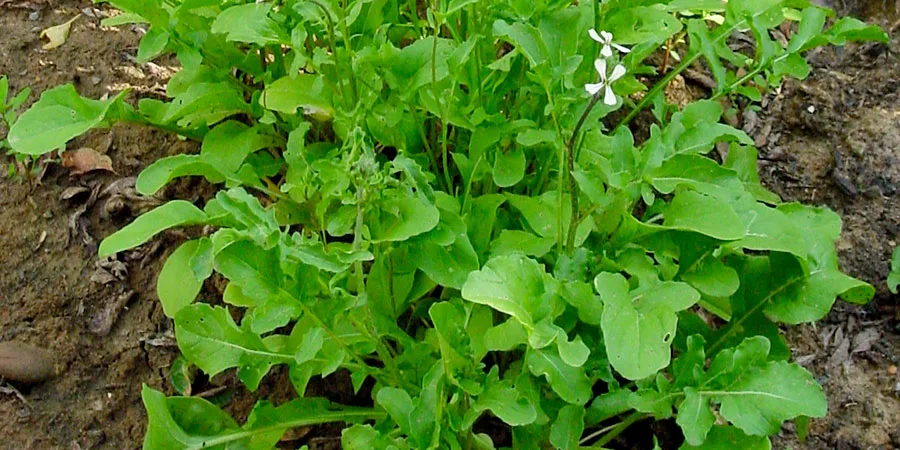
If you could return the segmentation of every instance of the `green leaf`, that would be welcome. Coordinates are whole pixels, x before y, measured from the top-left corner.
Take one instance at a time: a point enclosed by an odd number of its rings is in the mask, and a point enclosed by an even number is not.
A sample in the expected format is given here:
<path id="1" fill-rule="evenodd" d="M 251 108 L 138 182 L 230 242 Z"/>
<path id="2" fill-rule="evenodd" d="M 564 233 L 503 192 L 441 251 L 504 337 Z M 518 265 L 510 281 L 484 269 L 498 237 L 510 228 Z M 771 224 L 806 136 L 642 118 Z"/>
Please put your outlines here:
<path id="1" fill-rule="evenodd" d="M 681 275 L 681 278 L 702 293 L 711 297 L 722 298 L 729 297 L 735 293 L 740 286 L 740 280 L 736 271 L 732 268 L 726 265 L 712 255 L 708 255 L 698 261 L 687 271 Z"/>
<path id="2" fill-rule="evenodd" d="M 221 34 L 226 34 L 226 40 L 230 42 L 239 42 L 252 43 L 262 47 L 271 44 L 281 44 L 288 45 L 290 40 L 287 34 L 274 20 L 268 16 L 273 4 L 264 2 L 233 6 L 226 9 L 217 15 L 211 26 L 210 32 Z"/>
<path id="3" fill-rule="evenodd" d="M 509 230 L 503 229 L 500 234 L 490 245 L 490 255 L 497 256 L 519 252 L 523 253 L 528 256 L 539 258 L 547 254 L 552 249 L 555 244 L 555 240 L 547 237 L 539 237 L 529 232 L 518 230 Z"/>
<path id="4" fill-rule="evenodd" d="M 674 16 L 655 6 L 638 6 L 620 10 L 603 22 L 604 29 L 612 33 L 617 43 L 626 44 L 640 44 L 646 42 L 652 42 L 661 43 L 681 30 L 682 26 L 679 20 Z"/>
<path id="5" fill-rule="evenodd" d="M 585 408 L 575 405 L 565 405 L 559 412 L 556 419 L 550 429 L 550 442 L 556 448 L 562 450 L 577 450 L 581 448 L 579 444 L 584 427 Z"/>
<path id="6" fill-rule="evenodd" d="M 67 142 L 91 129 L 108 126 L 108 115 L 114 106 L 121 106 L 125 92 L 107 100 L 92 100 L 81 97 L 70 83 L 44 92 L 36 103 L 19 117 L 9 130 L 8 141 L 14 152 L 30 155 L 41 155 L 57 149 L 64 148 Z"/>
<path id="7" fill-rule="evenodd" d="M 366 220 L 372 235 L 372 242 L 403 241 L 415 236 L 428 232 L 438 225 L 440 218 L 440 212 L 435 206 L 427 203 L 416 197 L 389 197 L 379 204 L 380 208 L 376 212 L 368 214 Z"/>
<path id="8" fill-rule="evenodd" d="M 497 379 L 498 369 L 495 365 L 488 376 L 484 390 L 478 397 L 472 408 L 476 411 L 481 412 L 487 410 L 492 412 L 505 423 L 511 426 L 523 426 L 533 423 L 537 418 L 537 412 L 535 408 L 526 397 L 513 387 L 510 381 Z"/>
<path id="9" fill-rule="evenodd" d="M 167 398 L 164 394 L 144 385 L 142 389 L 142 397 L 148 416 L 148 424 L 142 448 L 150 450 L 203 448 L 209 437 L 230 432 L 237 432 L 241 429 L 230 416 L 206 400 L 194 397 L 175 397 Z"/>
<path id="10" fill-rule="evenodd" d="M 785 361 L 769 361 L 770 343 L 764 336 L 745 339 L 737 348 L 720 351 L 710 365 L 708 370 L 699 380 L 699 386 L 685 390 L 687 396 L 679 406 L 679 421 L 691 445 L 700 445 L 711 423 L 708 416 L 703 410 L 712 400 L 720 404 L 720 415 L 749 435 L 765 436 L 777 433 L 784 421 L 800 416 L 823 417 L 827 411 L 827 402 L 821 388 L 809 372 L 795 364 L 790 364 Z M 694 370 L 702 370 L 703 361 L 697 361 Z M 689 417 L 681 419 L 682 407 Z"/>
<path id="11" fill-rule="evenodd" d="M 146 242 L 159 233 L 167 229 L 179 226 L 200 224 L 206 221 L 207 217 L 205 213 L 189 202 L 182 200 L 173 200 L 140 216 L 130 224 L 107 237 L 100 244 L 98 254 L 101 258 L 109 256 L 121 251 L 136 247 Z"/>
<path id="12" fill-rule="evenodd" d="M 334 116 L 334 109 L 330 92 L 326 87 L 323 77 L 319 75 L 305 74 L 300 74 L 294 77 L 283 77 L 266 86 L 259 100 L 261 106 L 267 109 L 288 114 L 295 114 L 299 108 L 303 108 L 303 113 L 311 115 L 320 120 L 328 120 Z"/>
<path id="13" fill-rule="evenodd" d="M 616 389 L 607 393 L 597 396 L 592 402 L 586 413 L 585 422 L 586 425 L 592 426 L 616 416 L 624 413 L 632 409 L 629 405 L 628 400 L 632 392 L 626 389 Z"/>
<path id="14" fill-rule="evenodd" d="M 813 417 L 824 417 L 827 411 L 827 402 L 821 389 L 810 374 L 802 367 L 782 361 L 768 363 L 764 368 L 743 374 L 736 383 L 728 386 L 729 393 L 718 396 L 721 402 L 721 415 L 749 435 L 771 435 L 777 433 L 784 421 L 802 415 Z"/>
<path id="15" fill-rule="evenodd" d="M 295 361 L 293 355 L 274 352 L 269 350 L 257 334 L 242 329 L 237 326 L 226 309 L 219 307 L 214 308 L 206 304 L 199 303 L 182 308 L 175 317 L 177 340 L 182 353 L 208 375 L 213 376 L 229 368 L 238 367 L 240 378 L 251 391 L 255 391 L 261 380 L 273 365 Z"/>
<path id="16" fill-rule="evenodd" d="M 735 195 L 743 191 L 743 184 L 737 176 L 736 172 L 723 167 L 710 158 L 694 154 L 677 154 L 665 161 L 652 175 L 652 184 L 660 193 L 669 194 L 675 191 L 677 186 L 687 186 L 706 195 L 716 196 Z"/>
<path id="17" fill-rule="evenodd" d="M 173 361 L 169 371 L 169 376 L 171 380 L 171 384 L 176 393 L 187 396 L 191 396 L 192 385 L 195 371 L 191 364 L 185 359 L 183 355 L 178 355 Z"/>
<path id="18" fill-rule="evenodd" d="M 889 289 L 892 293 L 897 294 L 898 292 L 898 286 L 900 286 L 900 247 L 896 247 L 893 252 L 891 266 L 891 271 L 887 278 L 887 284 Z"/>
<path id="19" fill-rule="evenodd" d="M 712 73 L 717 85 L 716 92 L 721 92 L 727 82 L 726 77 L 727 72 L 717 51 L 717 41 L 710 36 L 708 26 L 705 19 L 696 19 L 687 21 L 687 29 L 690 39 L 691 52 L 700 52 L 706 60 Z"/>
<path id="20" fill-rule="evenodd" d="M 585 373 L 584 369 L 573 367 L 565 363 L 554 351 L 546 349 L 535 350 L 530 348 L 527 353 L 525 362 L 532 374 L 545 377 L 551 388 L 558 396 L 568 403 L 576 405 L 584 405 L 589 401 L 592 395 L 591 388 L 592 383 Z"/>
<path id="21" fill-rule="evenodd" d="M 377 392 L 375 399 L 381 407 L 383 407 L 394 421 L 404 433 L 408 434 L 412 433 L 411 420 L 410 416 L 415 406 L 412 399 L 409 394 L 404 390 L 392 387 L 384 387 Z"/>
<path id="22" fill-rule="evenodd" d="M 540 31 L 532 25 L 520 22 L 515 22 L 510 24 L 503 20 L 498 19 L 493 24 L 493 36 L 505 38 L 524 54 L 528 59 L 530 64 L 533 66 L 539 65 L 548 59 L 548 50 L 542 38 Z"/>
<path id="23" fill-rule="evenodd" d="M 745 237 L 745 226 L 729 204 L 717 198 L 692 191 L 682 191 L 677 193 L 665 212 L 664 226 L 675 230 L 692 231 L 721 240 L 736 240 Z"/>
<path id="24" fill-rule="evenodd" d="M 250 106 L 244 101 L 243 94 L 233 85 L 226 82 L 194 82 L 189 85 L 186 90 L 175 97 L 169 104 L 161 120 L 164 124 L 175 122 L 180 126 L 186 128 L 192 128 L 200 126 L 210 126 L 232 115 L 250 112 Z"/>
<path id="25" fill-rule="evenodd" d="M 198 175 L 203 176 L 212 183 L 220 183 L 225 180 L 225 175 L 210 165 L 199 155 L 180 154 L 159 159 L 143 170 L 137 177 L 135 188 L 138 193 L 149 196 L 154 195 L 172 179 L 184 176 Z"/>
<path id="26" fill-rule="evenodd" d="M 351 422 L 380 419 L 384 418 L 384 414 L 370 409 L 340 407 L 320 398 L 299 398 L 275 407 L 266 401 L 259 402 L 251 412 L 245 425 L 241 427 L 226 413 L 205 399 L 194 397 L 169 397 L 144 385 L 142 392 L 142 397 L 148 416 L 148 426 L 143 445 L 146 450 L 182 449 L 187 450 L 214 449 L 272 449 L 288 429 L 342 421 Z"/>
<path id="27" fill-rule="evenodd" d="M 178 247 L 167 259 L 159 274 L 157 285 L 157 293 L 166 316 L 173 319 L 176 313 L 182 308 L 192 303 L 200 291 L 204 280 L 195 277 L 191 267 L 191 261 L 199 245 L 200 240 L 190 240 Z"/>
<path id="28" fill-rule="evenodd" d="M 507 188 L 515 185 L 521 181 L 525 174 L 526 164 L 526 160 L 524 152 L 521 148 L 517 147 L 505 153 L 499 151 L 493 166 L 493 175 L 494 181 L 500 188 Z"/>
<path id="29" fill-rule="evenodd" d="M 597 275 L 594 280 L 595 288 L 604 302 L 601 326 L 603 330 L 606 350 L 613 368 L 629 380 L 636 380 L 648 377 L 669 365 L 671 358 L 670 346 L 677 328 L 677 318 L 676 311 L 688 308 L 699 300 L 699 294 L 684 283 L 662 284 L 644 292 L 629 293 L 627 280 L 621 275 L 604 272 Z"/>
<path id="30" fill-rule="evenodd" d="M 466 282 L 462 288 L 462 297 L 469 301 L 485 305 L 515 318 L 521 323 L 529 327 L 549 313 L 549 305 L 543 301 L 544 289 L 544 270 L 537 262 L 520 254 L 514 254 L 491 258 L 481 270 L 470 273 Z"/>
<path id="31" fill-rule="evenodd" d="M 678 414 L 676 422 L 681 428 L 685 436 L 686 441 L 691 445 L 700 445 L 705 441 L 710 430 L 715 422 L 715 417 L 713 413 L 710 409 L 709 400 L 700 395 L 693 387 L 688 387 L 684 389 L 685 397 L 678 407 Z"/>
<path id="32" fill-rule="evenodd" d="M 165 28 L 157 27 L 151 27 L 140 41 L 136 57 L 138 63 L 142 64 L 150 61 L 160 55 L 165 49 L 170 37 L 169 33 Z"/>
<path id="33" fill-rule="evenodd" d="M 274 144 L 273 140 L 261 134 L 259 127 L 249 127 L 241 122 L 233 121 L 227 121 L 218 125 L 207 133 L 203 140 L 200 154 L 203 161 L 222 173 L 236 173 L 248 155 L 258 150 Z"/>
<path id="34" fill-rule="evenodd" d="M 739 429 L 731 426 L 713 426 L 706 438 L 705 442 L 697 446 L 693 446 L 686 442 L 680 447 L 680 450 L 732 450 L 736 449 L 747 450 L 771 450 L 772 447 L 769 438 L 765 436 L 749 436 Z"/>
<path id="35" fill-rule="evenodd" d="M 287 294 L 282 283 L 282 274 L 279 266 L 280 261 L 276 252 L 264 250 L 251 241 L 238 241 L 228 246 L 216 254 L 215 263 L 216 269 L 237 286 L 241 288 L 241 292 L 244 296 L 256 300 L 255 308 L 251 310 L 251 330 L 260 334 L 268 332 L 285 325 L 300 314 L 303 309 L 296 299 Z"/>

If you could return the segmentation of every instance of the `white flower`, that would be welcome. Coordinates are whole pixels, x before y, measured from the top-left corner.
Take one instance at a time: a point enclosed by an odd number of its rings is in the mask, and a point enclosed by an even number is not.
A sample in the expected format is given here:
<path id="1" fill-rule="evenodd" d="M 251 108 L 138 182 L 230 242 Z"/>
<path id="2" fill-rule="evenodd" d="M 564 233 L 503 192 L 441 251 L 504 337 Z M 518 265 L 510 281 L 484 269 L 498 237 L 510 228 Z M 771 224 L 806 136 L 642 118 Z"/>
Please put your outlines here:
<path id="1" fill-rule="evenodd" d="M 597 95 L 601 90 L 605 90 L 603 102 L 607 105 L 614 106 L 617 102 L 617 98 L 611 87 L 611 84 L 624 76 L 626 72 L 625 67 L 621 64 L 617 64 L 613 69 L 611 74 L 607 75 L 607 63 L 605 59 L 597 59 L 594 64 L 596 69 L 599 74 L 599 83 L 589 83 L 585 85 L 585 89 L 592 95 Z"/>
<path id="2" fill-rule="evenodd" d="M 590 37 L 597 42 L 604 45 L 601 50 L 601 55 L 607 59 L 613 55 L 612 48 L 616 49 L 622 53 L 630 53 L 629 49 L 613 42 L 613 34 L 606 31 L 602 31 L 598 34 L 594 29 L 590 29 L 589 32 Z"/>

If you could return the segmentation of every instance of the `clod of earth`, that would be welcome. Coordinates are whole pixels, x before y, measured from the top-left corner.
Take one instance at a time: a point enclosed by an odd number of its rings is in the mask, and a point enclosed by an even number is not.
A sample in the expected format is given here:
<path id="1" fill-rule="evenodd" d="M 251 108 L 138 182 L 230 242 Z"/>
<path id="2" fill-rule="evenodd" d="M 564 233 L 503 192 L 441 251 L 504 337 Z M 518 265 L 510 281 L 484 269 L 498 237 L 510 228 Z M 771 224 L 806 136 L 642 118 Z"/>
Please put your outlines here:
<path id="1" fill-rule="evenodd" d="M 52 354 L 47 350 L 30 345 L 17 342 L 6 341 L 0 343 L 0 377 L 11 381 L 25 383 L 39 383 L 47 380 L 56 375 Z"/>

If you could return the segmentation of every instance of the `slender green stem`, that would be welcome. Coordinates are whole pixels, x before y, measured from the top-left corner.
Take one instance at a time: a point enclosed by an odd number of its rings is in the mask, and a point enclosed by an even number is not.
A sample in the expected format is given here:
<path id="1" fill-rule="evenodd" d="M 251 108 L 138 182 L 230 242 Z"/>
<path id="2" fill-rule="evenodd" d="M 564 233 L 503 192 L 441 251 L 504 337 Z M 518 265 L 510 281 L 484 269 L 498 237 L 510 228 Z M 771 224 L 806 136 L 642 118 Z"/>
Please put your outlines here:
<path id="1" fill-rule="evenodd" d="M 471 191 L 472 183 L 475 173 L 477 170 L 483 159 L 483 154 L 478 157 L 473 166 L 472 172 L 466 181 L 466 187 L 465 185 L 463 200 L 461 210 L 464 215 L 468 212 L 468 204 L 471 197 Z"/>
<path id="2" fill-rule="evenodd" d="M 650 417 L 643 413 L 635 411 L 624 419 L 623 421 L 614 426 L 611 430 L 592 445 L 595 447 L 602 447 L 617 437 L 629 427 L 636 422 L 648 417 Z"/>
<path id="3" fill-rule="evenodd" d="M 600 98 L 599 93 L 593 96 L 577 122 L 572 134 L 566 145 L 568 158 L 567 161 L 569 176 L 569 189 L 571 193 L 571 212 L 570 223 L 567 235 L 566 247 L 569 251 L 574 247 L 574 243 L 576 236 L 577 227 L 580 221 L 578 194 L 577 184 L 574 175 L 576 154 L 575 147 L 581 129 L 586 121 L 587 117 L 598 102 Z"/>
<path id="4" fill-rule="evenodd" d="M 189 446 L 184 448 L 191 450 L 197 450 L 210 448 L 237 441 L 261 434 L 286 429 L 335 422 L 355 422 L 369 420 L 378 420 L 386 417 L 386 413 L 372 410 L 362 410 L 358 411 L 324 411 L 317 414 L 315 418 L 306 418 L 288 421 L 269 426 L 240 431 L 225 435 L 204 440 L 198 444 Z"/>

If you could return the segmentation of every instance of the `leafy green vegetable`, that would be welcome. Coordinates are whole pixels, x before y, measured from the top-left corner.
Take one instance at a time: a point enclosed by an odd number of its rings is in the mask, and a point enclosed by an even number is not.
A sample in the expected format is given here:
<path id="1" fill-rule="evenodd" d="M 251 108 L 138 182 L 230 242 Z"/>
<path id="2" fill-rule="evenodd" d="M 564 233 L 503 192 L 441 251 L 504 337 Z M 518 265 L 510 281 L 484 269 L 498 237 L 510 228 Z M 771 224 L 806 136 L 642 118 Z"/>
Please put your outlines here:
<path id="1" fill-rule="evenodd" d="M 195 368 L 210 376 L 233 369 L 247 389 L 256 390 L 273 367 L 282 365 L 298 398 L 276 407 L 262 398 L 243 426 L 206 400 L 143 390 L 149 421 L 143 448 L 274 448 L 287 428 L 343 421 L 342 446 L 349 449 L 492 448 L 501 444 L 479 430 L 488 425 L 511 437 L 513 447 L 569 449 L 604 446 L 641 418 L 675 419 L 689 449 L 767 448 L 784 421 L 824 416 L 826 400 L 812 376 L 791 361 L 781 328 L 824 318 L 837 298 L 865 304 L 875 288 L 840 272 L 834 245 L 841 228 L 839 216 L 825 209 L 786 203 L 759 184 L 755 143 L 745 132 L 725 123 L 723 101 L 750 107 L 789 77 L 804 78 L 810 71 L 804 53 L 822 45 L 861 40 L 887 41 L 885 31 L 847 17 L 828 23 L 829 11 L 802 1 L 770 0 L 736 1 L 685 0 L 562 2 L 444 0 L 429 3 L 385 0 L 220 2 L 109 0 L 124 12 L 103 24 L 144 23 L 150 25 L 137 50 L 138 61 L 174 56 L 183 68 L 167 83 L 164 99 L 141 98 L 134 109 L 121 95 L 105 100 L 83 99 L 71 85 L 52 89 L 20 117 L 27 89 L 10 99 L 8 80 L 0 77 L 0 118 L 11 127 L 7 144 L 21 160 L 53 152 L 80 134 L 118 122 L 146 124 L 197 142 L 199 153 L 173 154 L 150 163 L 135 181 L 138 193 L 155 196 L 176 177 L 203 177 L 217 192 L 194 202 L 176 199 L 142 215 L 100 243 L 99 254 L 106 257 L 142 244 L 168 228 L 204 225 L 169 255 L 156 283 L 163 310 L 172 319 L 183 358 L 169 371 L 175 391 L 189 395 Z M 310 383 L 339 371 L 348 375 L 355 393 L 371 391 L 373 409 L 351 408 L 304 396 Z M 712 93 L 681 108 L 668 104 L 663 91 L 684 70 L 703 66 L 717 83 Z M 197 300 L 204 282 L 212 276 L 223 281 L 222 303 Z M 651 55 L 660 51 L 679 52 L 675 67 L 659 67 Z M 650 106 L 656 122 L 642 130 L 630 121 Z M 900 283 L 900 254 L 895 252 L 889 289 Z M 752 35 L 748 45 L 730 46 L 737 31 Z M 796 29 L 785 43 L 772 38 L 774 30 Z M 707 155 L 728 146 L 724 162 Z"/>

